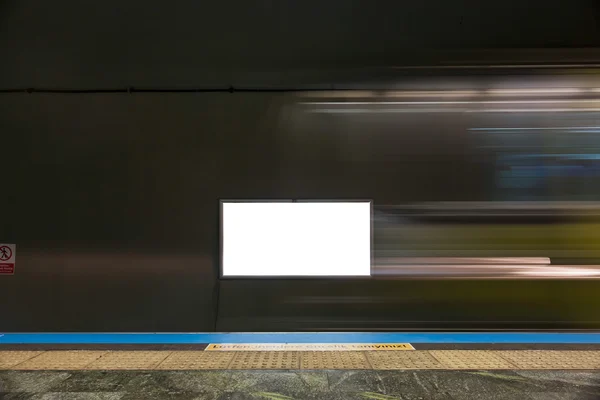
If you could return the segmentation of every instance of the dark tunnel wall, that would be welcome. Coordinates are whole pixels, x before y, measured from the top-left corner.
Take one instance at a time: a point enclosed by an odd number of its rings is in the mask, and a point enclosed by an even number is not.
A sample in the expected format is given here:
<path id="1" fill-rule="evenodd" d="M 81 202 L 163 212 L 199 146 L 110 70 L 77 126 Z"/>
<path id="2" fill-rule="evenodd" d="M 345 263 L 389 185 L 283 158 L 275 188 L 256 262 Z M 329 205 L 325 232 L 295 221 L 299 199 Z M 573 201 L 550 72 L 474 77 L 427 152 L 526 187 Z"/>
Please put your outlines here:
<path id="1" fill-rule="evenodd" d="M 327 68 L 338 69 L 405 65 L 423 62 L 416 53 L 436 49 L 528 49 L 519 54 L 519 61 L 524 62 L 531 56 L 533 49 L 600 47 L 600 7 L 595 0 L 507 0 L 499 2 L 471 0 L 374 1 L 370 0 L 286 1 L 259 0 L 243 2 L 231 0 L 212 2 L 181 0 L 175 5 L 152 5 L 140 0 L 106 0 L 101 2 L 21 0 L 0 1 L 0 88 L 27 87 L 73 88 L 155 87 L 174 86 L 285 84 L 313 83 L 313 72 Z M 472 56 L 467 62 L 481 61 L 481 56 Z"/>
<path id="2" fill-rule="evenodd" d="M 215 292 L 218 240 L 218 201 L 220 197 L 237 198 L 278 195 L 278 151 L 272 105 L 273 97 L 210 94 L 205 96 L 189 95 L 149 95 L 145 96 L 97 95 L 38 96 L 14 95 L 0 98 L 0 125 L 3 157 L 0 236 L 3 242 L 17 243 L 17 263 L 15 276 L 2 276 L 0 280 L 0 303 L 4 305 L 0 322 L 0 331 L 208 331 L 214 329 Z"/>

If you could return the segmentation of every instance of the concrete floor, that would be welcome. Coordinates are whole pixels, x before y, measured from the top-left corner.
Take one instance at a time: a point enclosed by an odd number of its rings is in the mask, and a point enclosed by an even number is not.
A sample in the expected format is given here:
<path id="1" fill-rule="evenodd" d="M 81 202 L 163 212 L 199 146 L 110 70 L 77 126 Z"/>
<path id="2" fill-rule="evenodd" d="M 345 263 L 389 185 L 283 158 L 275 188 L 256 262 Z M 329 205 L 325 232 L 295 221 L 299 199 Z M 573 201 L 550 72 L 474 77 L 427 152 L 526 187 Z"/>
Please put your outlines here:
<path id="1" fill-rule="evenodd" d="M 513 399 L 524 400 L 583 399 L 587 400 L 600 399 L 600 371 L 438 371 L 432 370 L 410 371 L 340 371 L 336 370 L 318 371 L 252 371 L 4 371 L 0 372 L 0 399 L 57 400 L 80 399 L 84 400 L 181 399 L 264 399 L 268 400 L 319 399 L 335 400 L 340 399 L 386 400 L 401 399 L 479 399 L 492 400 Z"/>

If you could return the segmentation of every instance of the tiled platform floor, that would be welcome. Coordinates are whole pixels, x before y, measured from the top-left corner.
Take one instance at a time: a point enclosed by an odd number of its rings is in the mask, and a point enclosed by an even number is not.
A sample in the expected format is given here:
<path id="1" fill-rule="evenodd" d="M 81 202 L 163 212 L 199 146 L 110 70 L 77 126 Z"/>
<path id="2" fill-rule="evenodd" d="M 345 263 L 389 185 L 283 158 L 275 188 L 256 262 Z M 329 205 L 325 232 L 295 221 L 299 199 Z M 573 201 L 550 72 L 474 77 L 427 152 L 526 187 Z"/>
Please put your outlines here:
<path id="1" fill-rule="evenodd" d="M 190 350 L 179 351 L 161 350 L 152 351 L 101 350 L 55 350 L 51 351 L 0 351 L 0 370 L 255 370 L 324 370 L 328 369 L 339 370 L 492 370 L 597 370 L 600 374 L 600 350 L 426 350 L 404 351 L 226 351 L 219 352 Z"/>

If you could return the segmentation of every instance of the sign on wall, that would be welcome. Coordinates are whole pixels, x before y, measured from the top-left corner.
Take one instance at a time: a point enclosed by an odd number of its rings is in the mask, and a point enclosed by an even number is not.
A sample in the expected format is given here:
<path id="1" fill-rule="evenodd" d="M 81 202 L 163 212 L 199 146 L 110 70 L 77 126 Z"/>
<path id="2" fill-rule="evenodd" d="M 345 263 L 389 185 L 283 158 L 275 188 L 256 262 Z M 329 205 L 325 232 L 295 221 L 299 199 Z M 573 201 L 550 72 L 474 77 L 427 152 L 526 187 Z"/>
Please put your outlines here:
<path id="1" fill-rule="evenodd" d="M 0 274 L 9 275 L 13 275 L 15 270 L 16 250 L 16 244 L 0 244 Z"/>
<path id="2" fill-rule="evenodd" d="M 223 201 L 221 205 L 221 265 L 222 277 L 287 276 L 369 276 L 371 265 L 371 203 L 367 201 L 343 202 L 247 202 Z"/>

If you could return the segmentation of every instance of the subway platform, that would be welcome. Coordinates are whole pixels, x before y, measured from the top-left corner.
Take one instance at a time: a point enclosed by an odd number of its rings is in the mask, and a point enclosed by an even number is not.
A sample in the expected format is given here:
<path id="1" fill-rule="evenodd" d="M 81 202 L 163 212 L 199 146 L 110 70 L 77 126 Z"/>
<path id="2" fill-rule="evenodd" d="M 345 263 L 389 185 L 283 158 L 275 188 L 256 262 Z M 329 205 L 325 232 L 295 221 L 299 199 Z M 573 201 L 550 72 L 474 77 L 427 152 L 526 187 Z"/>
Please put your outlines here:
<path id="1" fill-rule="evenodd" d="M 0 399 L 272 399 L 519 399 L 600 399 L 600 333 L 432 333 L 308 333 L 74 334 L 0 334 Z"/>

